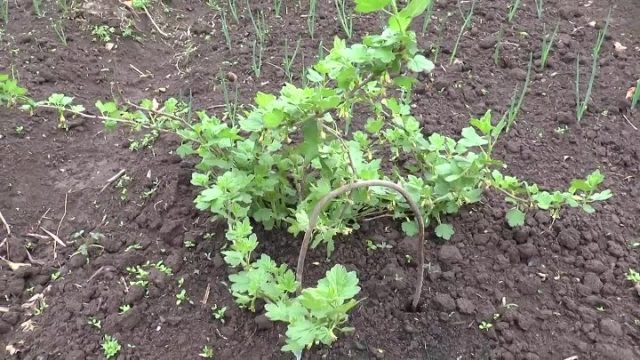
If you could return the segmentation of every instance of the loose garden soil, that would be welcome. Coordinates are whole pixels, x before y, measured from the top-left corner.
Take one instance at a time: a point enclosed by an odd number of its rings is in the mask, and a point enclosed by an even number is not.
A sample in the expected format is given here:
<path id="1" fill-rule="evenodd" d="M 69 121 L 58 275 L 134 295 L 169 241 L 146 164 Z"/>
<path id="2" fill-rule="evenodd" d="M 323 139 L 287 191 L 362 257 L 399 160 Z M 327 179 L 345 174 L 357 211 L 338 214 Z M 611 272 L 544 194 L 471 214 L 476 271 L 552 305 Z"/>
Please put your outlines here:
<path id="1" fill-rule="evenodd" d="M 592 215 L 569 209 L 555 222 L 544 212 L 529 213 L 525 227 L 513 230 L 504 223 L 505 205 L 496 193 L 450 219 L 458 233 L 445 245 L 428 240 L 425 288 L 419 313 L 406 311 L 416 272 L 410 257 L 415 251 L 396 223 L 385 219 L 365 222 L 361 230 L 338 241 L 335 253 L 328 261 L 322 248 L 311 252 L 306 273 L 311 284 L 335 262 L 357 271 L 362 285 L 361 302 L 349 317 L 355 333 L 341 337 L 332 348 L 316 347 L 304 356 L 309 359 L 640 359 L 640 295 L 624 277 L 629 268 L 640 269 L 640 187 L 638 181 L 640 149 L 640 111 L 632 112 L 624 95 L 640 75 L 640 8 L 637 1 L 544 1 L 544 18 L 538 20 L 533 1 L 524 1 L 512 25 L 506 19 L 508 1 L 478 1 L 471 29 L 463 35 L 455 64 L 448 61 L 462 20 L 455 1 L 437 1 L 428 33 L 419 40 L 425 49 L 435 48 L 441 27 L 443 40 L 435 72 L 423 77 L 414 95 L 414 112 L 427 130 L 455 136 L 470 118 L 492 108 L 496 117 L 505 111 L 516 88 L 524 82 L 530 51 L 539 59 L 544 23 L 549 34 L 558 23 L 559 29 L 547 70 L 534 67 L 531 85 L 515 127 L 502 138 L 496 155 L 508 164 L 507 172 L 550 189 L 564 188 L 572 178 L 582 177 L 599 167 L 606 176 L 605 186 L 616 194 Z M 131 134 L 124 130 L 108 133 L 99 122 L 73 120 L 68 132 L 56 129 L 56 113 L 27 114 L 11 108 L 0 110 L 0 210 L 12 232 L 0 226 L 0 256 L 13 262 L 31 264 L 14 271 L 0 260 L 0 357 L 4 359 L 102 359 L 101 340 L 108 333 L 124 344 L 118 359 L 197 359 L 204 344 L 215 348 L 215 359 L 291 359 L 291 355 L 280 352 L 285 326 L 236 307 L 226 285 L 228 271 L 220 255 L 226 226 L 195 210 L 192 201 L 197 191 L 189 184 L 193 164 L 174 155 L 179 139 L 162 135 L 153 148 L 133 153 L 127 149 Z M 251 70 L 251 42 L 255 33 L 247 15 L 230 24 L 233 50 L 226 47 L 218 13 L 199 0 L 176 0 L 151 6 L 152 17 L 171 37 L 161 38 L 144 13 L 135 13 L 116 1 L 81 2 L 64 25 L 69 46 L 61 45 L 51 25 L 61 17 L 53 1 L 43 1 L 44 17 L 34 16 L 31 1 L 9 1 L 9 23 L 0 29 L 0 72 L 15 74 L 36 100 L 61 91 L 91 109 L 95 100 L 122 97 L 135 101 L 146 97 L 193 96 L 195 106 L 219 114 L 224 100 L 219 74 L 235 73 L 240 103 L 249 104 L 256 91 L 277 91 L 285 78 L 280 67 L 285 37 L 293 45 L 300 35 L 305 64 L 311 64 L 322 39 L 329 46 L 334 36 L 342 34 L 332 1 L 320 1 L 315 39 L 307 35 L 306 5 L 300 10 L 287 0 L 288 13 L 281 18 L 273 16 L 272 1 L 251 0 L 251 8 L 263 10 L 271 27 L 262 77 L 255 79 Z M 589 76 L 591 48 L 611 6 L 611 20 L 589 111 L 580 124 L 575 123 L 575 59 L 580 56 L 584 86 Z M 301 239 L 279 232 L 258 232 L 263 251 L 293 266 Z M 161 260 L 173 270 L 171 277 L 153 270 L 147 295 L 128 286 L 127 267 Z M 117 28 L 131 18 L 140 39 L 136 40 L 114 35 L 113 48 L 91 38 L 91 28 L 102 23 Z M 354 18 L 355 35 L 380 31 L 382 20 L 371 16 Z M 123 169 L 131 179 L 124 202 L 115 182 L 103 189 L 109 179 Z M 42 293 L 48 307 L 39 315 L 30 315 L 29 299 Z M 180 277 L 192 303 L 175 305 Z M 85 256 L 77 251 L 82 244 L 91 242 L 90 232 L 103 235 Z M 228 309 L 224 323 L 211 317 L 214 304 Z M 393 245 L 392 249 L 367 250 L 368 239 Z M 57 234 L 67 247 L 55 243 L 42 229 Z M 90 318 L 101 320 L 101 330 L 87 323 Z M 131 310 L 119 315 L 120 305 L 131 303 Z M 478 328 L 483 320 L 493 325 L 487 332 Z M 501 51 L 494 63 L 495 46 L 500 39 Z M 470 2 L 460 2 L 465 12 Z M 82 229 L 85 235 L 71 238 Z"/>

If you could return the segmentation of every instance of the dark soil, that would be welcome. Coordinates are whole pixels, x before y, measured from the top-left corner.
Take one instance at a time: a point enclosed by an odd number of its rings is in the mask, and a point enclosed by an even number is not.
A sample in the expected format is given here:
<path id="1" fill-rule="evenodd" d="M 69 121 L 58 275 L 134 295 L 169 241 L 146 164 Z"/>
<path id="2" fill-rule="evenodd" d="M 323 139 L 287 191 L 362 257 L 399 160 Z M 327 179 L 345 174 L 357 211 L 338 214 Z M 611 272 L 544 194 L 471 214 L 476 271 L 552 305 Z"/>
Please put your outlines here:
<path id="1" fill-rule="evenodd" d="M 530 213 L 525 227 L 513 231 L 505 224 L 502 198 L 490 194 L 484 202 L 451 219 L 458 233 L 446 244 L 427 243 L 427 272 L 421 312 L 405 312 L 416 272 L 406 255 L 414 254 L 410 239 L 401 236 L 398 224 L 377 221 L 365 223 L 361 231 L 341 241 L 329 262 L 320 249 L 309 254 L 308 282 L 318 278 L 334 262 L 358 270 L 364 300 L 350 315 L 355 334 L 343 337 L 331 348 L 317 347 L 306 358 L 467 359 L 640 359 L 640 295 L 624 277 L 629 268 L 639 269 L 640 187 L 638 183 L 640 115 L 631 111 L 624 95 L 640 76 L 640 8 L 635 0 L 577 2 L 546 0 L 543 22 L 537 19 L 533 1 L 524 1 L 513 24 L 506 21 L 507 0 L 478 2 L 471 30 L 462 37 L 456 64 L 447 64 L 461 21 L 456 1 L 437 1 L 429 31 L 421 41 L 425 48 L 434 47 L 442 26 L 442 47 L 436 71 L 416 90 L 414 111 L 427 129 L 455 136 L 471 117 L 491 108 L 497 116 L 505 111 L 516 87 L 523 83 L 530 51 L 537 60 L 544 26 L 549 33 L 559 23 L 558 38 L 547 69 L 536 69 L 517 124 L 502 140 L 497 154 L 509 165 L 508 172 L 548 188 L 564 188 L 569 181 L 600 167 L 616 197 L 599 206 L 594 216 L 568 210 L 554 223 L 546 213 Z M 75 121 L 67 133 L 56 128 L 56 114 L 40 113 L 32 117 L 16 110 L 0 110 L 0 210 L 11 227 L 11 235 L 0 228 L 0 256 L 13 262 L 32 264 L 14 271 L 0 261 L 0 359 L 103 359 L 100 343 L 105 334 L 114 335 L 124 347 L 118 359 L 196 359 L 204 344 L 215 348 L 216 359 L 290 359 L 280 349 L 285 328 L 235 306 L 226 284 L 228 274 L 220 256 L 225 227 L 193 209 L 195 191 L 189 182 L 192 167 L 173 154 L 178 139 L 162 136 L 151 150 L 128 151 L 128 132 L 105 133 L 100 123 Z M 45 2 L 41 19 L 33 15 L 32 1 L 9 1 L 9 24 L 1 29 L 0 72 L 15 73 L 36 99 L 61 91 L 91 109 L 97 99 L 110 99 L 114 93 L 134 101 L 147 97 L 184 96 L 192 94 L 197 107 L 217 111 L 224 102 L 219 75 L 234 72 L 241 103 L 249 103 L 255 91 L 277 91 L 285 76 L 278 67 L 264 63 L 262 78 L 253 79 L 250 63 L 254 28 L 246 16 L 231 24 L 233 50 L 226 49 L 218 14 L 198 0 L 176 0 L 151 8 L 155 20 L 171 37 L 163 40 L 146 17 L 104 0 L 100 7 L 85 0 L 64 24 L 69 46 L 62 46 L 51 25 L 61 17 L 53 2 Z M 320 39 L 327 45 L 340 31 L 332 1 L 321 1 L 315 39 L 307 36 L 305 10 L 290 9 L 284 18 L 274 18 L 270 0 L 251 1 L 253 9 L 264 9 L 271 29 L 265 61 L 280 65 L 285 36 L 292 45 L 300 35 L 307 66 L 317 52 Z M 575 122 L 575 61 L 580 54 L 585 85 L 589 73 L 591 47 L 610 7 L 614 7 L 590 109 L 580 125 Z M 261 233 L 262 251 L 293 265 L 300 241 L 284 234 Z M 161 260 L 174 271 L 170 277 L 154 271 L 146 296 L 141 289 L 128 288 L 127 267 Z M 91 37 L 94 25 L 107 24 L 117 29 L 130 18 L 138 31 L 139 41 L 116 35 L 112 50 Z M 125 201 L 115 183 L 101 191 L 107 180 L 123 168 L 130 179 Z M 372 16 L 354 19 L 356 34 L 378 31 L 382 22 Z M 39 315 L 31 316 L 28 302 L 35 294 L 43 294 L 48 307 Z M 192 303 L 175 305 L 180 277 Z M 391 250 L 367 251 L 366 239 L 392 244 Z M 224 323 L 211 317 L 213 305 L 228 307 Z M 41 228 L 57 233 L 67 246 L 55 245 Z M 502 26 L 502 50 L 494 64 L 495 41 Z M 103 247 L 88 246 L 88 258 L 77 250 L 93 241 Z M 478 329 L 482 320 L 494 324 L 488 332 Z M 128 313 L 118 314 L 124 302 L 133 305 Z M 90 318 L 101 320 L 101 330 L 88 324 Z M 92 241 L 89 232 L 103 235 Z M 616 41 L 627 49 L 615 50 Z"/>

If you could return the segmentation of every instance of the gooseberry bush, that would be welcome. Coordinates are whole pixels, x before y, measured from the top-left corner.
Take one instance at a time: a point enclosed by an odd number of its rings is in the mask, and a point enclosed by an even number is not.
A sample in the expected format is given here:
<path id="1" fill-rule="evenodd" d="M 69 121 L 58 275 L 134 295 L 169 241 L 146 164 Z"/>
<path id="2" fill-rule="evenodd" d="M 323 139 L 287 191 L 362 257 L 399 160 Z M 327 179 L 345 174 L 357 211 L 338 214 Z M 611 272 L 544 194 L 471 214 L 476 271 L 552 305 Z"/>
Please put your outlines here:
<path id="1" fill-rule="evenodd" d="M 526 210 L 533 208 L 548 210 L 557 219 L 563 206 L 578 207 L 589 213 L 594 212 L 593 203 L 611 198 L 612 192 L 597 190 L 604 178 L 597 170 L 583 179 L 573 180 L 565 191 L 547 191 L 502 172 L 506 167 L 491 155 L 501 134 L 509 128 L 507 117 L 495 123 L 490 111 L 475 119 L 454 138 L 435 133 L 427 134 L 411 111 L 412 88 L 417 84 L 416 74 L 431 71 L 435 66 L 420 51 L 410 23 L 429 6 L 429 0 L 410 0 L 402 10 L 396 0 L 355 0 L 355 11 L 362 13 L 381 12 L 389 17 L 381 34 L 363 36 L 362 42 L 348 45 L 344 39 L 336 38 L 329 53 L 306 71 L 307 87 L 286 83 L 277 94 L 258 92 L 250 109 L 233 117 L 219 118 L 172 98 L 160 103 L 155 100 L 144 100 L 139 104 L 120 104 L 116 101 L 96 102 L 99 115 L 90 115 L 63 95 L 41 102 L 33 101 L 8 77 L 0 77 L 0 101 L 9 105 L 19 103 L 32 112 L 40 108 L 57 109 L 62 120 L 66 114 L 103 120 L 109 128 L 121 123 L 153 140 L 162 132 L 174 132 L 182 138 L 179 156 L 199 158 L 191 183 L 201 189 L 195 201 L 196 207 L 226 221 L 228 244 L 222 253 L 227 264 L 236 270 L 229 278 L 231 292 L 239 305 L 255 312 L 258 301 L 264 302 L 267 318 L 288 323 L 286 346 L 282 348 L 300 358 L 303 351 L 316 344 L 331 345 L 340 333 L 352 331 L 347 325 L 349 310 L 358 304 L 354 297 L 360 292 L 357 275 L 336 264 L 315 287 L 302 289 L 301 281 L 286 264 L 279 264 L 268 255 L 258 253 L 259 240 L 251 224 L 259 223 L 266 229 L 285 228 L 294 236 L 314 230 L 311 247 L 324 246 L 329 257 L 334 250 L 336 236 L 352 234 L 363 218 L 386 213 L 401 222 L 401 227 L 408 236 L 415 236 L 422 226 L 432 226 L 437 237 L 449 240 L 455 232 L 454 226 L 445 222 L 445 215 L 456 214 L 465 205 L 479 202 L 487 190 L 502 193 L 510 206 L 505 219 L 511 227 L 524 225 Z M 313 208 L 334 190 L 346 186 L 345 195 L 336 197 L 317 218 L 311 216 Z M 411 202 L 390 187 L 360 185 L 375 180 L 392 183 L 405 190 Z M 420 225 L 411 214 L 411 203 L 417 204 L 423 219 Z M 419 283 L 416 300 L 420 297 L 423 269 L 418 269 Z"/>

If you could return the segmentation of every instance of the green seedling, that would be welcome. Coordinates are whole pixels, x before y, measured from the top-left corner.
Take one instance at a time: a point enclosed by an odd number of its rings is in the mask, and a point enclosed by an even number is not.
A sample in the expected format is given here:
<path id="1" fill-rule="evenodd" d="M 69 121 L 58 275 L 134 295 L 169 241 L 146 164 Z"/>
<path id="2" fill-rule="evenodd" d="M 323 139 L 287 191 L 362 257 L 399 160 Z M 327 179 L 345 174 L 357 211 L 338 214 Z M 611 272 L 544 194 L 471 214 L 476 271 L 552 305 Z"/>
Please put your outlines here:
<path id="1" fill-rule="evenodd" d="M 226 305 L 225 307 L 218 308 L 217 304 L 213 304 L 215 305 L 211 308 L 212 311 L 212 315 L 214 319 L 220 321 L 223 325 L 225 322 L 225 314 L 227 309 Z"/>
<path id="2" fill-rule="evenodd" d="M 128 187 L 131 183 L 132 179 L 131 177 L 125 174 L 120 177 L 117 181 L 115 185 L 115 187 L 118 191 L 120 194 L 120 200 L 123 201 L 127 201 L 128 199 Z M 130 150 L 134 150 L 138 148 L 138 146 L 132 146 L 132 144 L 137 144 L 137 142 L 133 140 L 130 144 L 129 148 Z"/>
<path id="3" fill-rule="evenodd" d="M 507 15 L 507 18 L 510 23 L 512 23 L 518 11 L 520 6 L 521 0 L 513 0 L 509 7 L 509 11 Z"/>
<path id="4" fill-rule="evenodd" d="M 267 23 L 265 19 L 264 13 L 260 10 L 257 11 L 257 16 L 255 16 L 250 7 L 249 2 L 247 2 L 247 9 L 252 25 L 253 25 L 255 37 L 262 47 L 266 44 L 266 39 L 269 33 L 269 28 Z"/>
<path id="5" fill-rule="evenodd" d="M 337 12 L 338 18 L 344 32 L 348 39 L 352 38 L 353 30 L 353 25 L 352 18 L 353 20 L 353 15 L 348 9 L 346 4 L 346 0 L 334 0 Z"/>
<path id="6" fill-rule="evenodd" d="M 106 359 L 111 359 L 117 357 L 117 356 L 121 350 L 121 346 L 118 341 L 118 340 L 113 337 L 109 335 L 105 335 L 102 342 L 101 346 L 103 350 L 103 353 Z"/>
<path id="7" fill-rule="evenodd" d="M 383 241 L 384 242 L 378 243 L 376 243 L 371 240 L 366 240 L 366 245 L 368 250 L 373 251 L 379 250 L 390 249 L 392 248 L 392 246 Z"/>
<path id="8" fill-rule="evenodd" d="M 0 15 L 2 18 L 6 26 L 7 23 L 8 25 L 9 19 L 9 7 L 8 9 L 9 0 L 0 0 Z"/>
<path id="9" fill-rule="evenodd" d="M 21 136 L 23 136 L 25 132 L 25 130 L 24 126 L 17 126 L 16 125 L 15 130 L 16 135 Z"/>
<path id="10" fill-rule="evenodd" d="M 42 0 L 32 0 L 32 5 L 34 13 L 37 17 L 42 17 L 42 13 L 40 5 L 41 5 Z"/>
<path id="11" fill-rule="evenodd" d="M 475 8 L 476 0 L 473 0 L 470 8 L 467 15 L 463 15 L 463 23 L 458 34 L 456 41 L 449 60 L 449 64 L 452 65 L 456 57 L 460 41 L 465 31 L 471 27 L 472 22 L 471 22 Z"/>
<path id="12" fill-rule="evenodd" d="M 44 297 L 43 297 L 38 300 L 38 304 L 35 308 L 33 314 L 36 316 L 42 315 L 44 312 L 48 307 L 48 305 Z"/>
<path id="13" fill-rule="evenodd" d="M 232 93 L 229 88 L 229 84 L 226 76 L 220 74 L 220 81 L 223 91 L 224 104 L 225 112 L 225 117 L 235 124 L 237 116 L 240 110 L 238 88 L 234 81 L 234 89 Z"/>
<path id="14" fill-rule="evenodd" d="M 253 40 L 252 47 L 252 60 L 251 65 L 254 75 L 258 78 L 260 77 L 261 73 L 263 58 L 263 54 L 264 50 L 263 47 L 263 43 L 256 39 L 257 40 Z"/>
<path id="15" fill-rule="evenodd" d="M 196 244 L 193 240 L 185 240 L 184 243 L 185 248 L 189 248 L 190 249 L 195 248 Z"/>
<path id="16" fill-rule="evenodd" d="M 509 131 L 510 127 L 514 124 L 516 120 L 523 102 L 525 96 L 529 88 L 530 79 L 531 71 L 533 63 L 532 54 L 530 54 L 530 59 L 528 65 L 527 73 L 523 87 L 520 92 L 519 96 L 517 96 L 517 88 L 514 93 L 509 108 L 505 114 L 504 113 L 503 119 L 506 119 L 506 131 Z"/>
<path id="17" fill-rule="evenodd" d="M 317 0 L 310 0 L 309 3 L 309 10 L 307 16 L 307 26 L 309 34 L 312 39 L 314 38 L 317 12 Z"/>
<path id="18" fill-rule="evenodd" d="M 295 50 L 294 48 L 293 53 L 290 53 L 289 46 L 287 38 L 285 38 L 284 50 L 284 54 L 283 58 L 282 67 L 289 82 L 293 82 L 292 72 L 292 68 L 299 50 L 301 40 L 299 39 L 297 40 Z"/>
<path id="19" fill-rule="evenodd" d="M 178 306 L 186 302 L 190 302 L 189 301 L 187 293 L 185 289 L 181 289 L 176 295 L 176 305 L 178 305 Z"/>
<path id="20" fill-rule="evenodd" d="M 68 0 L 57 0 L 56 2 L 61 13 L 62 13 L 63 17 L 66 17 L 69 11 L 70 7 L 69 8 Z"/>
<path id="21" fill-rule="evenodd" d="M 59 21 L 54 21 L 52 20 L 51 26 L 56 34 L 56 36 L 62 45 L 67 46 L 68 44 L 67 39 L 67 35 L 64 31 L 64 24 L 61 20 Z"/>
<path id="22" fill-rule="evenodd" d="M 104 43 L 110 42 L 112 40 L 112 36 L 115 32 L 115 28 L 111 27 L 107 25 L 97 25 L 93 28 L 92 33 L 92 35 L 96 37 L 96 38 Z"/>
<path id="23" fill-rule="evenodd" d="M 493 325 L 491 322 L 483 321 L 482 321 L 479 326 L 479 329 L 483 331 L 489 331 L 492 327 L 493 329 Z"/>
<path id="24" fill-rule="evenodd" d="M 133 243 L 135 244 L 129 245 L 126 249 L 125 247 L 125 252 L 135 251 L 136 250 L 140 250 L 142 249 L 142 245 L 138 243 Z"/>
<path id="25" fill-rule="evenodd" d="M 446 27 L 446 19 L 445 22 L 440 24 L 438 28 L 438 33 L 436 42 L 432 46 L 431 50 L 433 62 L 437 64 L 441 51 L 441 45 L 443 40 L 444 32 L 444 31 Z"/>
<path id="26" fill-rule="evenodd" d="M 556 133 L 560 135 L 564 135 L 569 129 L 568 126 L 564 125 L 564 126 L 557 127 L 554 131 Z"/>
<path id="27" fill-rule="evenodd" d="M 58 280 L 61 276 L 61 272 L 60 271 L 57 271 L 53 272 L 50 276 L 51 280 L 54 281 Z"/>
<path id="28" fill-rule="evenodd" d="M 501 60 L 500 55 L 501 52 L 503 47 L 502 41 L 504 29 L 501 27 L 499 32 L 498 34 L 493 56 L 494 64 L 499 65 Z"/>
<path id="29" fill-rule="evenodd" d="M 633 269 L 629 269 L 627 273 L 626 274 L 626 279 L 634 283 L 635 284 L 640 284 L 640 273 L 639 273 Z"/>
<path id="30" fill-rule="evenodd" d="M 232 40 L 227 20 L 226 16 L 224 12 L 221 12 L 221 16 L 222 22 L 221 24 L 223 33 L 228 50 L 232 50 Z"/>
<path id="31" fill-rule="evenodd" d="M 124 314 L 130 311 L 131 310 L 131 306 L 128 304 L 124 304 L 119 307 L 119 314 Z"/>
<path id="32" fill-rule="evenodd" d="M 96 319 L 98 318 L 91 317 L 87 322 L 90 326 L 94 327 L 97 329 L 101 329 L 101 320 Z"/>
<path id="33" fill-rule="evenodd" d="M 551 49 L 559 27 L 559 24 L 558 24 L 551 35 L 544 35 L 543 38 L 541 53 L 541 59 L 540 64 L 541 68 L 545 68 L 547 63 L 549 54 Z"/>
<path id="34" fill-rule="evenodd" d="M 576 95 L 576 118 L 578 123 L 581 121 L 586 111 L 591 100 L 591 96 L 595 79 L 596 79 L 599 67 L 599 60 L 601 49 L 605 39 L 610 21 L 611 10 L 610 9 L 603 29 L 598 31 L 597 38 L 592 50 L 592 54 L 591 58 L 592 62 L 591 73 L 584 98 L 581 97 L 580 92 L 580 56 L 578 55 L 576 59 L 576 79 L 575 83 Z"/>
<path id="35" fill-rule="evenodd" d="M 274 0 L 274 10 L 276 18 L 281 16 L 281 12 L 283 0 Z"/>
<path id="36" fill-rule="evenodd" d="M 640 99 L 640 78 L 636 83 L 631 98 L 631 109 L 633 110 L 637 106 L 638 102 Z"/>
<path id="37" fill-rule="evenodd" d="M 228 0 L 228 6 L 233 19 L 236 23 L 239 23 L 239 20 L 237 8 L 237 0 Z"/>
<path id="38" fill-rule="evenodd" d="M 213 359 L 214 357 L 214 352 L 213 348 L 209 347 L 210 346 L 205 345 L 202 350 L 199 356 L 206 359 Z"/>
<path id="39" fill-rule="evenodd" d="M 542 19 L 544 11 L 544 0 L 535 0 L 536 11 L 538 19 Z"/>

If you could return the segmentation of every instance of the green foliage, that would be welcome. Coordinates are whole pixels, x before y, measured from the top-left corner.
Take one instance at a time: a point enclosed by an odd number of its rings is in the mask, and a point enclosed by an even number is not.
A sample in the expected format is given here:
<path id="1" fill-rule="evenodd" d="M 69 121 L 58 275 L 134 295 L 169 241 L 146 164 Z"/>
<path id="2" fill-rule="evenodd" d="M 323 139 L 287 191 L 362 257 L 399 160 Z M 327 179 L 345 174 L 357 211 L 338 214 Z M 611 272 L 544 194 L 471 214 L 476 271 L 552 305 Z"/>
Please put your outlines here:
<path id="1" fill-rule="evenodd" d="M 109 335 L 105 335 L 102 342 L 101 346 L 103 350 L 104 355 L 106 359 L 111 359 L 117 357 L 117 356 L 121 350 L 121 346 L 117 339 Z"/>
<path id="2" fill-rule="evenodd" d="M 634 283 L 635 284 L 640 284 L 640 273 L 639 273 L 633 269 L 630 268 L 627 273 L 626 275 L 626 279 Z"/>
<path id="3" fill-rule="evenodd" d="M 541 52 L 541 56 L 540 67 L 544 69 L 547 63 L 549 54 L 551 49 L 559 27 L 559 24 L 557 24 L 552 34 L 550 35 L 544 34 L 543 36 L 543 40 Z"/>
<path id="4" fill-rule="evenodd" d="M 0 73 L 0 105 L 2 106 L 11 107 L 28 100 L 27 95 L 27 90 L 19 86 L 17 80 L 13 78 L 6 74 Z"/>
<path id="5" fill-rule="evenodd" d="M 509 9 L 507 16 L 508 21 L 511 23 L 515 17 L 520 6 L 521 0 L 512 0 L 514 1 L 510 4 Z"/>
<path id="6" fill-rule="evenodd" d="M 472 0 L 471 6 L 467 14 L 463 16 L 463 23 L 458 34 L 454 47 L 449 60 L 449 65 L 453 64 L 454 60 L 455 60 L 460 41 L 464 33 L 467 29 L 471 27 L 471 21 L 473 17 L 476 1 L 477 0 Z M 515 0 L 518 1 L 520 0 Z"/>
<path id="7" fill-rule="evenodd" d="M 149 5 L 151 0 L 132 0 L 132 2 L 131 4 L 134 9 L 138 10 L 142 10 L 146 9 Z"/>
<path id="8" fill-rule="evenodd" d="M 631 107 L 632 111 L 636 107 L 638 102 L 640 99 L 640 78 L 636 83 L 634 90 L 632 94 L 631 101 Z M 1 104 L 1 99 L 0 102 Z"/>
<path id="9" fill-rule="evenodd" d="M 205 345 L 202 350 L 199 356 L 206 359 L 213 359 L 214 357 L 214 352 L 213 348 L 209 347 L 210 346 Z"/>
<path id="10" fill-rule="evenodd" d="M 300 295 L 293 299 L 270 303 L 265 306 L 267 317 L 275 321 L 282 321 L 288 323 L 287 338 L 283 351 L 290 351 L 300 358 L 303 350 L 320 343 L 330 345 L 337 339 L 336 332 L 348 332 L 354 329 L 343 326 L 348 320 L 347 312 L 358 303 L 354 298 L 360 290 L 355 272 L 349 272 L 341 265 L 336 265 L 327 272 L 325 277 L 320 279 L 316 287 L 304 289 Z"/>
<path id="11" fill-rule="evenodd" d="M 92 32 L 92 36 L 93 35 L 99 40 L 105 43 L 110 42 L 112 39 L 111 35 L 112 36 L 115 32 L 115 28 L 111 27 L 107 25 L 97 25 L 93 28 Z"/>

